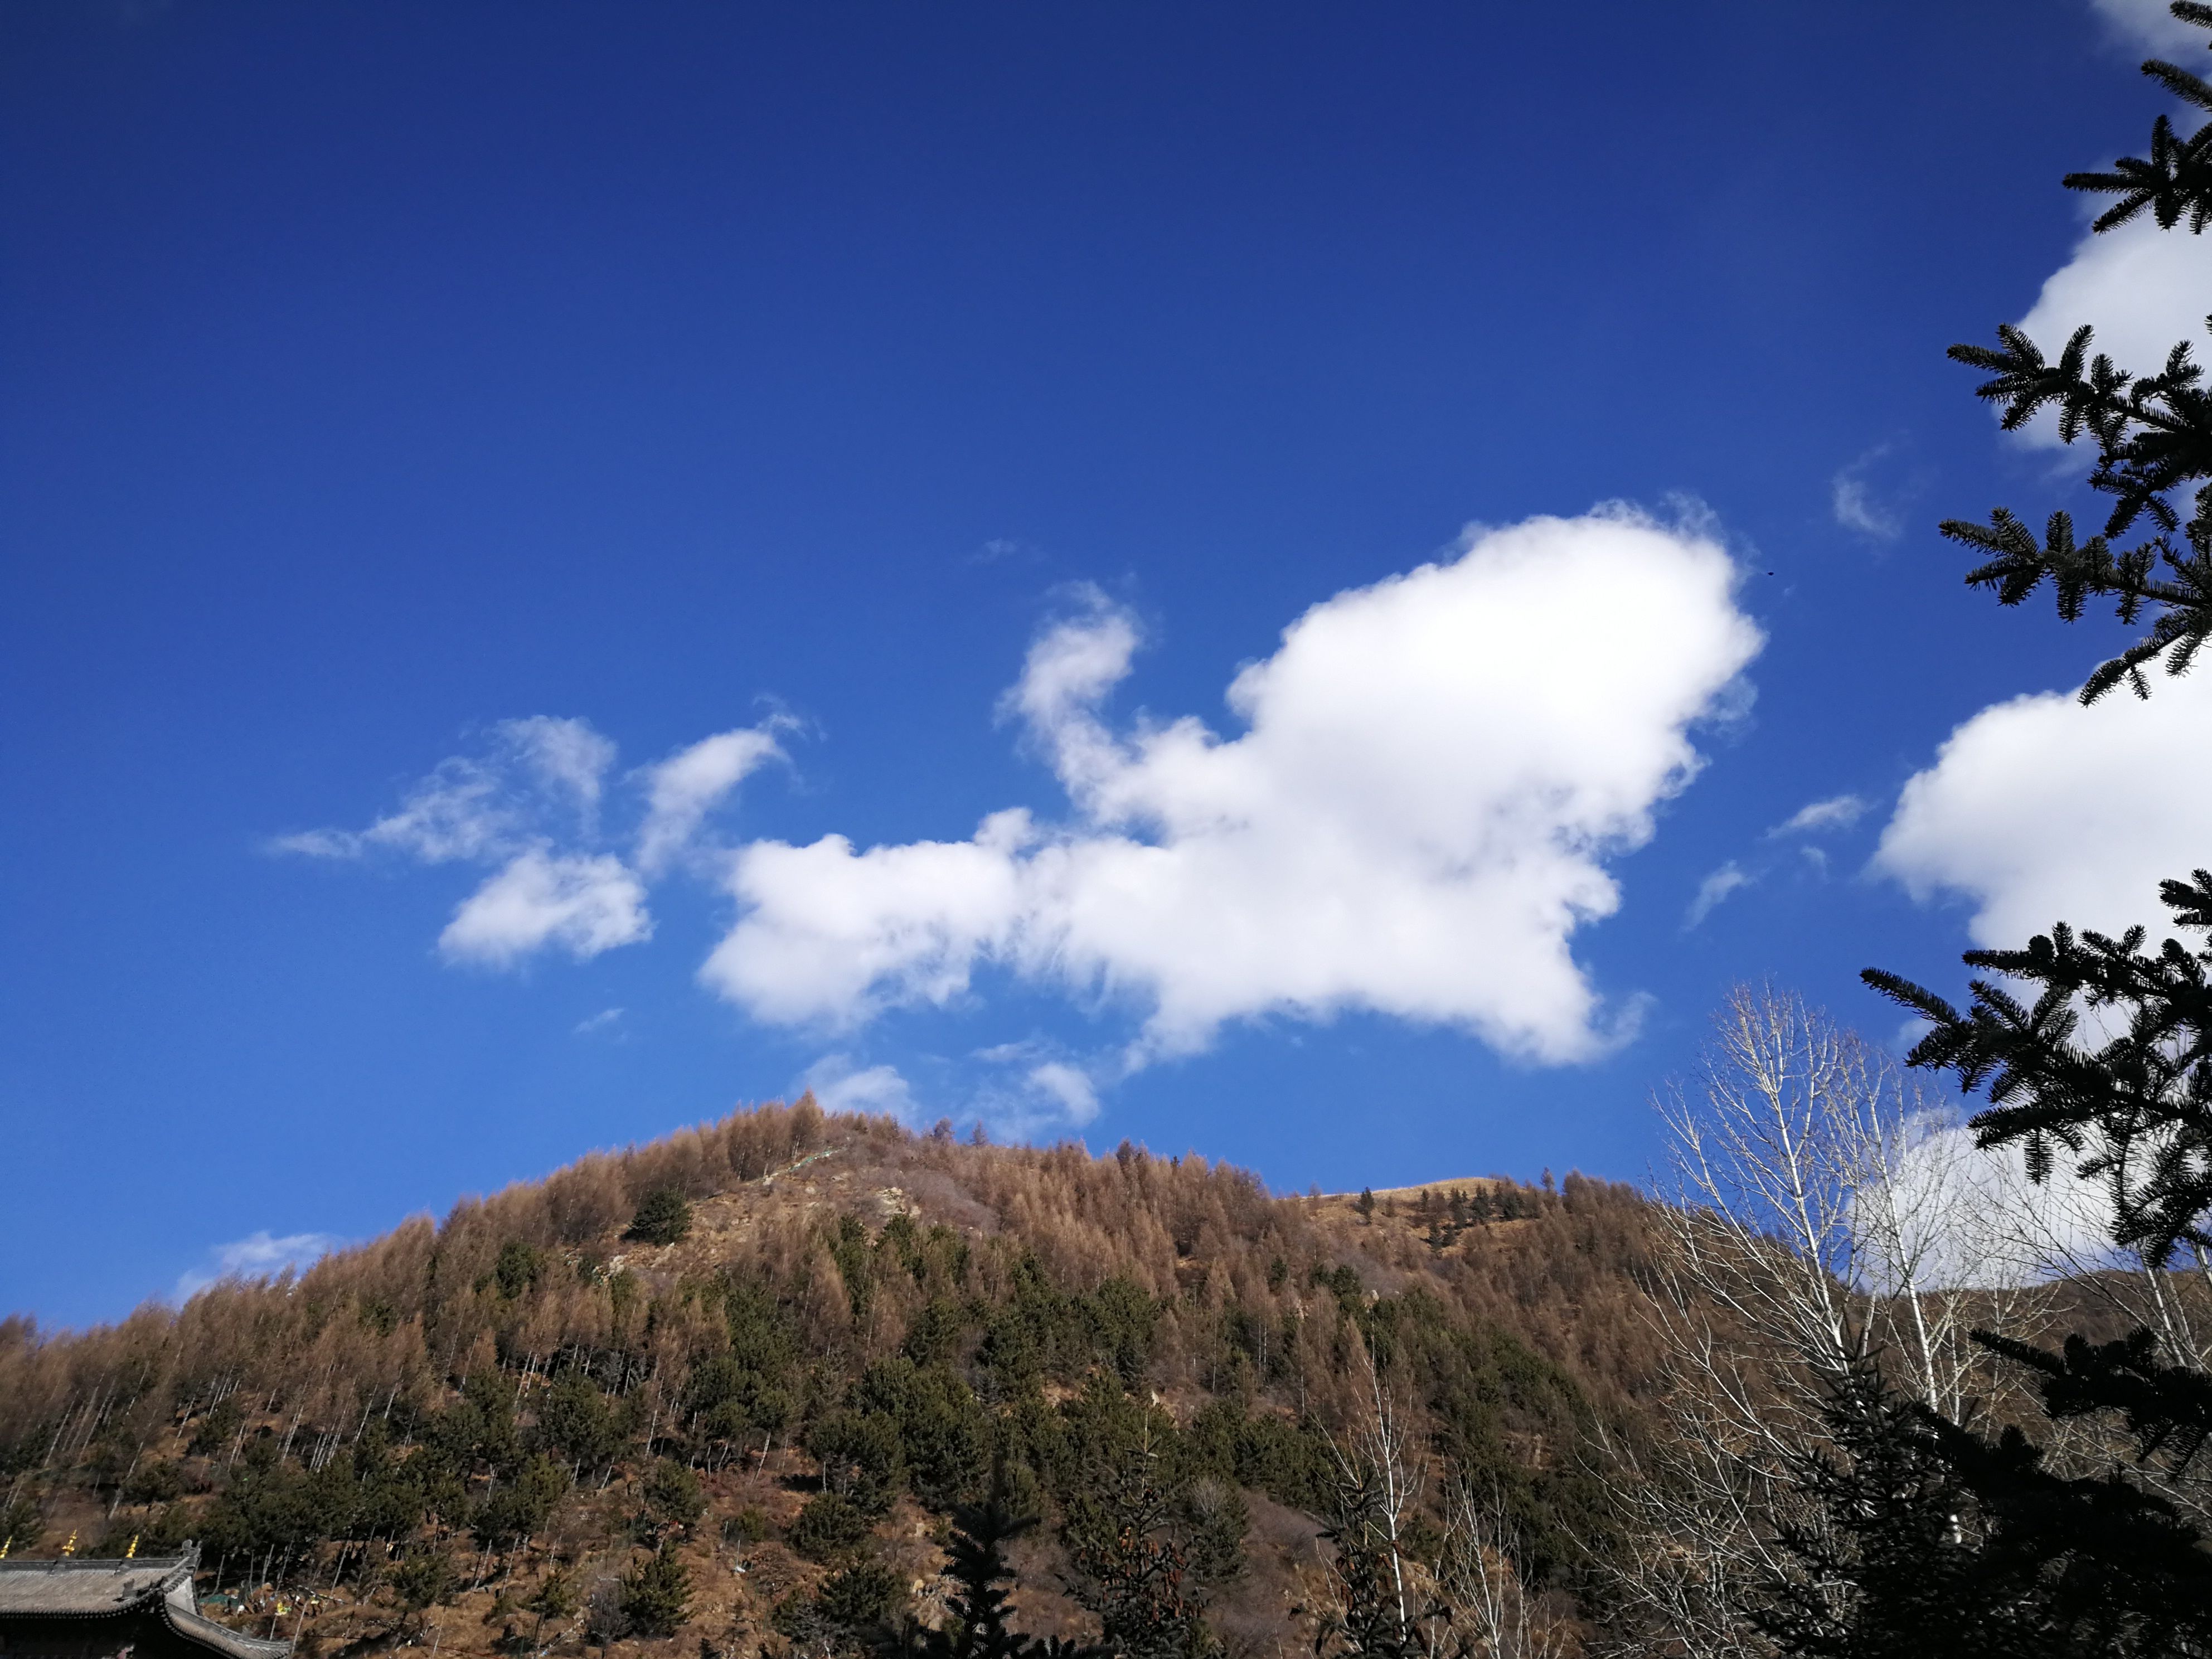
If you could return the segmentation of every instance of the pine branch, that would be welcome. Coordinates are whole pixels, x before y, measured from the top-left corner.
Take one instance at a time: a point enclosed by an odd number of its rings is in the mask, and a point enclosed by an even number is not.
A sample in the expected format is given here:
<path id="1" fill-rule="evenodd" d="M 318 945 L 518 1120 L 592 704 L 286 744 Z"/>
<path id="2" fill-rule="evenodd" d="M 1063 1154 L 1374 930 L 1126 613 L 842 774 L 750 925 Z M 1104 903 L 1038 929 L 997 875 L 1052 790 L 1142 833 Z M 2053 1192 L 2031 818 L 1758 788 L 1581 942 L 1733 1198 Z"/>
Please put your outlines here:
<path id="1" fill-rule="evenodd" d="M 2212 214 L 2212 123 L 2185 141 L 2176 137 L 2169 119 L 2162 115 L 2154 121 L 2148 158 L 2120 157 L 2109 172 L 2080 171 L 2063 176 L 2064 186 L 2086 192 L 2118 195 L 2120 199 L 2094 222 L 2094 229 L 2102 233 L 2136 219 L 2148 209 L 2161 229 L 2172 229 L 2186 219 L 2191 234 L 2200 234 Z M 2205 82 L 2172 65 L 2154 60 L 2143 69 L 2179 96 L 2194 103 L 2208 93 Z"/>
<path id="2" fill-rule="evenodd" d="M 2001 406 L 2001 426 L 2016 431 L 2045 408 L 2055 408 L 2061 442 L 2094 440 L 2098 458 L 2087 482 L 2114 501 L 2102 532 L 2078 542 L 2069 514 L 2052 514 L 2041 541 L 2008 509 L 1996 509 L 1987 526 L 1957 519 L 1943 522 L 1942 534 L 1993 556 L 1967 574 L 1969 585 L 1994 588 L 2001 605 L 2017 605 L 2051 577 L 2062 620 L 2077 621 L 2089 599 L 2111 599 L 2124 625 L 2135 627 L 2149 610 L 2150 626 L 2129 649 L 2098 666 L 2085 683 L 2081 700 L 2093 702 L 2124 682 L 2140 697 L 2150 695 L 2145 667 L 2160 661 L 2169 676 L 2185 672 L 2212 632 L 2212 404 L 2188 342 L 2175 344 L 2158 374 L 2141 377 L 2092 352 L 2092 328 L 2077 328 L 2054 362 L 2017 326 L 2002 325 L 1996 347 L 1962 343 L 1949 348 L 1952 359 L 1990 374 L 1975 395 Z M 2122 157 L 2110 170 L 2069 173 L 2067 187 L 2119 198 L 2094 223 L 2102 233 L 2150 213 L 2160 228 L 2201 233 L 2212 220 L 2212 121 L 2184 139 L 2164 114 L 2154 120 L 2148 157 Z M 2144 63 L 2144 73 L 2183 103 L 2212 112 L 2212 82 L 2164 59 Z M 2212 30 L 2212 9 L 2194 0 L 2176 0 L 2173 16 Z M 2149 539 L 2121 551 L 2111 544 L 2147 517 L 2154 528 Z M 2172 497 L 2196 486 L 2194 510 L 2185 525 Z"/>
<path id="3" fill-rule="evenodd" d="M 2193 872 L 2193 881 L 2169 879 L 2161 883 L 2161 901 L 2174 911 L 2175 925 L 2187 928 L 2212 930 L 2212 872 L 2200 867 Z"/>
<path id="4" fill-rule="evenodd" d="M 1798 1571 L 1779 1577 L 1753 1620 L 1784 1652 L 1826 1659 L 1916 1659 L 1925 1654 L 2135 1655 L 2202 1653 L 2212 1634 L 2212 1564 L 2195 1528 L 2164 1498 L 2118 1479 L 2067 1479 L 2044 1468 L 2044 1452 L 2014 1427 L 1991 1440 L 1888 1389 L 1875 1364 L 1866 1361 L 1830 1381 L 1821 1413 L 1828 1442 L 1800 1457 L 1796 1484 L 1818 1506 L 1815 1516 L 1787 1520 L 1778 1530 Z"/>
<path id="5" fill-rule="evenodd" d="M 2200 234 L 2212 219 L 2212 123 L 2208 123 L 2186 140 L 2178 137 L 2168 118 L 2161 114 L 2154 123 L 2148 158 L 2122 157 L 2109 172 L 2079 172 L 2066 175 L 2063 182 L 2069 189 L 2118 196 L 2119 201 L 2095 221 L 2094 228 L 2100 233 L 2132 221 L 2148 209 L 2161 229 L 2172 229 L 2186 219 L 2191 234 Z M 2142 73 L 2184 104 L 2212 112 L 2212 84 L 2177 64 L 2154 58 L 2141 64 Z M 2170 7 L 2171 14 L 2181 21 L 2212 29 L 2212 9 L 2185 0 Z"/>
<path id="6" fill-rule="evenodd" d="M 1861 976 L 1870 987 L 1929 1022 L 1931 1028 L 1908 1055 L 1908 1064 L 1954 1073 L 1963 1090 L 1984 1093 L 1990 1105 L 1970 1121 L 1984 1146 L 2022 1143 L 2033 1179 L 2047 1180 L 2058 1147 L 2078 1158 L 2077 1175 L 2106 1183 L 2115 1208 L 2114 1242 L 2160 1262 L 2181 1243 L 2212 1248 L 2212 949 L 2194 953 L 2172 937 L 2151 951 L 2141 927 L 2115 939 L 2058 924 L 2023 949 L 1971 951 L 1964 962 L 1994 976 L 1971 981 L 1972 1006 L 1962 1014 L 1933 993 L 1893 975 L 1869 969 Z M 2160 893 L 2177 929 L 2212 930 L 2212 872 L 2198 870 L 2191 882 L 2166 881 Z M 2084 1008 L 2124 1015 L 2124 1030 L 2094 1048 L 2079 1041 Z M 2025 1004 L 2008 985 L 2032 988 L 2034 1001 Z"/>
<path id="7" fill-rule="evenodd" d="M 1996 508 L 1986 525 L 1954 518 L 1940 526 L 1945 537 L 1992 556 L 1966 574 L 1968 585 L 1993 588 L 2002 605 L 2019 605 L 2050 578 L 2062 621 L 2078 621 L 2090 599 L 2110 599 L 2123 625 L 2137 626 L 2147 606 L 2155 613 L 2142 639 L 2094 672 L 2081 696 L 2091 702 L 2124 679 L 2141 696 L 2149 693 L 2142 666 L 2162 658 L 2168 675 L 2185 673 L 2212 630 L 2212 401 L 2200 387 L 2202 373 L 2185 344 L 2176 345 L 2160 376 L 2138 380 L 2100 356 L 2083 368 L 2091 331 L 2078 330 L 2057 365 L 2047 364 L 2031 339 L 2010 326 L 1999 330 L 2004 349 L 1954 345 L 1952 357 L 1996 373 L 1977 393 L 2005 404 L 2002 424 L 2016 428 L 2048 404 L 2058 404 L 2061 437 L 2094 436 L 2100 455 L 2089 483 L 2118 499 L 2103 532 L 2080 541 L 2069 513 L 2051 514 L 2040 538 L 2009 508 Z M 2111 541 L 2147 513 L 2161 528 L 2136 547 L 2115 551 Z M 2202 483 L 2193 519 L 2184 527 L 2166 495 L 2191 483 Z"/>
<path id="8" fill-rule="evenodd" d="M 2100 1479 L 2065 1479 L 2042 1468 L 2043 1452 L 2015 1428 L 2008 1428 L 1993 1443 L 1920 1407 L 1914 1411 L 1928 1437 L 1925 1443 L 1981 1511 L 1986 1529 L 1973 1577 L 2022 1599 L 2033 1595 L 2050 1625 L 2090 1628 L 2112 1644 L 2106 1651 L 2187 1652 L 2212 1634 L 2212 1565 L 2197 1531 L 2162 1498 L 2112 1475 Z"/>
<path id="9" fill-rule="evenodd" d="M 2212 1435 L 2212 1375 L 2158 1360 L 2154 1334 L 2141 1328 L 2124 1339 L 2094 1346 L 2078 1334 L 2069 1336 L 2061 1355 L 1979 1328 L 1971 1333 L 1977 1342 L 2037 1373 L 2045 1414 L 2056 1421 L 2109 1411 L 2121 1413 L 2143 1460 L 2165 1453 L 2175 1476 L 2184 1474 Z"/>

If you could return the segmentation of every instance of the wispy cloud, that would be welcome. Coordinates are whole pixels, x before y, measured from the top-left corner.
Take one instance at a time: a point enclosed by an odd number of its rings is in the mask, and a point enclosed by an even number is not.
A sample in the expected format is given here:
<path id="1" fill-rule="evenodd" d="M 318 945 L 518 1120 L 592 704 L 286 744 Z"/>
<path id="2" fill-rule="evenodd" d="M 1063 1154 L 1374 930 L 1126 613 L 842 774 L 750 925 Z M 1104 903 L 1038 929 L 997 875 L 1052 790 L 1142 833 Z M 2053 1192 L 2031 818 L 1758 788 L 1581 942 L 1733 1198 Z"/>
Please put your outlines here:
<path id="1" fill-rule="evenodd" d="M 1101 1110 L 1101 1086 L 1125 1077 L 1141 1062 L 1127 1054 L 1106 1053 L 1085 1057 L 1076 1055 L 1057 1042 L 1040 1036 L 977 1049 L 972 1058 L 994 1069 L 994 1073 L 975 1094 L 969 1109 L 993 1130 L 1015 1139 L 1085 1126 Z"/>
<path id="2" fill-rule="evenodd" d="M 437 941 L 447 961 L 506 969 L 544 951 L 558 949 L 580 961 L 652 938 L 654 923 L 647 905 L 647 882 L 667 873 L 702 842 L 705 821 L 744 777 L 770 760 L 785 758 L 776 735 L 796 723 L 779 714 L 759 726 L 715 733 L 631 778 L 644 797 L 628 857 L 608 845 L 600 823 L 617 752 L 615 744 L 583 720 L 537 715 L 491 726 L 482 752 L 448 757 L 406 792 L 400 807 L 360 830 L 319 828 L 271 838 L 270 852 L 326 860 L 359 860 L 383 854 L 428 864 L 468 863 L 495 867 L 459 904 Z"/>
<path id="3" fill-rule="evenodd" d="M 2090 0 L 2094 10 L 2102 17 L 2128 50 L 2149 50 L 2160 54 L 2183 54 L 2184 66 L 2197 70 L 2207 42 L 2203 31 L 2174 17 L 2168 0 Z"/>
<path id="4" fill-rule="evenodd" d="M 1768 832 L 1770 838 L 1820 833 L 1828 830 L 1847 829 L 1856 823 L 1869 809 L 1869 803 L 1856 794 L 1848 793 L 1811 802 Z"/>
<path id="5" fill-rule="evenodd" d="M 734 729 L 705 738 L 644 772 L 649 796 L 647 814 L 637 837 L 635 857 L 639 868 L 649 875 L 660 873 L 695 840 L 708 813 L 726 798 L 743 779 L 770 761 L 787 759 L 775 735 L 775 727 L 790 722 L 775 719 L 760 727 Z"/>
<path id="6" fill-rule="evenodd" d="M 402 854 L 424 863 L 480 862 L 508 856 L 554 834 L 591 833 L 615 746 L 583 720 L 535 716 L 499 722 L 490 728 L 483 754 L 448 757 L 409 790 L 400 807 L 359 832 L 324 828 L 273 837 L 268 844 L 271 851 L 324 859 L 360 859 L 382 851 Z"/>
<path id="7" fill-rule="evenodd" d="M 913 1082 L 891 1064 L 868 1064 L 848 1052 L 834 1052 L 819 1058 L 796 1079 L 796 1088 L 810 1091 L 825 1110 L 888 1115 L 911 1127 L 919 1127 L 927 1116 L 946 1115 L 962 1122 L 980 1121 L 1005 1139 L 1021 1139 L 1080 1127 L 1095 1118 L 1101 1109 L 1098 1077 L 1118 1077 L 1123 1069 L 1115 1057 L 1087 1063 L 1053 1042 L 1035 1038 L 981 1048 L 968 1057 L 977 1066 L 951 1075 L 949 1097 L 925 1107 Z"/>
<path id="8" fill-rule="evenodd" d="M 995 538 L 986 541 L 969 557 L 968 562 L 979 565 L 996 564 L 1014 562 L 1034 563 L 1042 556 L 1042 550 L 1032 544 L 1010 538 Z"/>
<path id="9" fill-rule="evenodd" d="M 1030 1086 L 1054 1103 L 1070 1121 L 1079 1125 L 1096 1118 L 1100 1107 L 1097 1089 L 1086 1073 L 1064 1062 L 1050 1061 L 1031 1067 L 1024 1079 Z"/>
<path id="10" fill-rule="evenodd" d="M 204 1266 L 180 1275 L 173 1292 L 180 1303 L 210 1285 L 229 1279 L 260 1279 L 304 1268 L 349 1242 L 338 1236 L 317 1231 L 277 1237 L 264 1229 L 241 1239 L 210 1248 Z"/>
<path id="11" fill-rule="evenodd" d="M 1731 859 L 1705 876 L 1686 908 L 1682 926 L 1685 931 L 1695 930 L 1721 904 L 1741 889 L 1759 883 L 1785 866 L 1776 852 L 1761 850 L 1749 856 L 1747 862 Z M 1814 836 L 1848 828 L 1857 822 L 1868 810 L 1868 804 L 1857 795 L 1846 793 L 1813 801 L 1765 832 L 1762 841 L 1769 842 L 1790 837 Z M 1804 866 L 1815 878 L 1826 879 L 1829 867 L 1828 854 L 1818 846 L 1800 844 L 1796 849 Z"/>
<path id="12" fill-rule="evenodd" d="M 1715 908 L 1737 890 L 1755 882 L 1758 877 L 1746 872 L 1735 860 L 1730 860 L 1706 876 L 1687 909 L 1684 924 L 1686 930 L 1698 927 Z"/>
<path id="13" fill-rule="evenodd" d="M 626 1011 L 618 1006 L 599 1011 L 580 1022 L 573 1029 L 572 1035 L 581 1036 L 617 1033 Z"/>
<path id="14" fill-rule="evenodd" d="M 1877 540 L 1893 541 L 1902 533 L 1902 523 L 1896 507 L 1884 500 L 1869 476 L 1872 469 L 1891 453 L 1891 446 L 1884 444 L 1869 450 L 1836 473 L 1832 480 L 1832 508 L 1836 521 L 1844 527 Z"/>
<path id="15" fill-rule="evenodd" d="M 799 1080 L 800 1091 L 810 1091 L 824 1111 L 887 1115 L 912 1127 L 920 1124 L 921 1108 L 906 1078 L 888 1063 L 862 1067 L 849 1055 L 836 1052 L 824 1056 L 808 1067 Z"/>

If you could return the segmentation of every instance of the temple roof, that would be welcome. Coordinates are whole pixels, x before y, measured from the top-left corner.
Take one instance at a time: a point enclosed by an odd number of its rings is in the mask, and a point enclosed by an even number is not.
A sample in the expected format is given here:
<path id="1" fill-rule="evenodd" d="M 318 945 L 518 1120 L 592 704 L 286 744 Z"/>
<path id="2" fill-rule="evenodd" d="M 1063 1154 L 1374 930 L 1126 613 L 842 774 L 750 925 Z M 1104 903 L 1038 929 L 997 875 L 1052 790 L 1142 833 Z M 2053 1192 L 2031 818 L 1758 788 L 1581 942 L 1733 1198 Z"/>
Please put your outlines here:
<path id="1" fill-rule="evenodd" d="M 90 1619 L 155 1612 L 176 1635 L 230 1659 L 286 1659 L 292 1649 L 290 1642 L 247 1638 L 199 1613 L 191 1577 L 199 1556 L 196 1547 L 188 1545 L 181 1556 L 128 1559 L 64 1559 L 0 1561 L 0 1618 Z"/>
<path id="2" fill-rule="evenodd" d="M 80 1559 L 41 1560 L 0 1559 L 0 1614 L 32 1614 L 46 1616 L 97 1615 L 124 1612 L 188 1580 L 195 1559 L 190 1556 L 124 1560 Z"/>
<path id="3" fill-rule="evenodd" d="M 195 1612 L 182 1612 L 166 1601 L 162 1603 L 163 1615 L 170 1628 L 180 1636 L 226 1656 L 226 1659 L 287 1659 L 293 1650 L 290 1640 L 268 1640 L 246 1637 Z"/>

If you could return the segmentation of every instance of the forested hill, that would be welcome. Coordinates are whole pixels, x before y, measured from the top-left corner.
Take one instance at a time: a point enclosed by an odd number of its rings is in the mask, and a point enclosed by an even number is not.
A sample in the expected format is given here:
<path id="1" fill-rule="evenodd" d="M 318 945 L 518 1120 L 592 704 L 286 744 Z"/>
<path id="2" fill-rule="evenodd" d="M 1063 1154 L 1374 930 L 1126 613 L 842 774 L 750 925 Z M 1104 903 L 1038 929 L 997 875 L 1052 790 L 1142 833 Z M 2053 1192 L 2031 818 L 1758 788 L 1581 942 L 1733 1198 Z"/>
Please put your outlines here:
<path id="1" fill-rule="evenodd" d="M 418 1641 L 454 1652 L 829 1653 L 858 1648 L 900 1620 L 942 1623 L 951 1516 L 991 1490 L 1039 1520 L 1015 1544 L 1017 1623 L 1143 1652 L 1308 1653 L 1341 1599 L 1320 1540 L 1377 1430 L 1399 1426 L 1426 1486 L 1401 1518 L 1407 1559 L 1444 1548 L 1451 1493 L 1480 1493 L 1532 1616 L 1565 1644 L 1601 1609 L 1587 1564 L 1607 1525 L 1588 1451 L 1596 1435 L 1633 1434 L 1660 1355 L 1635 1297 L 1651 1212 L 1633 1190 L 1570 1176 L 1557 1191 L 1474 1179 L 1377 1195 L 1271 1197 L 1253 1176 L 1200 1158 L 991 1146 L 821 1111 L 805 1099 L 603 1155 L 328 1257 L 295 1279 L 222 1285 L 88 1333 L 44 1335 L 22 1318 L 0 1324 L 0 1522 L 11 1554 L 147 1554 L 199 1540 L 204 1595 L 239 1626 L 327 1655 Z"/>

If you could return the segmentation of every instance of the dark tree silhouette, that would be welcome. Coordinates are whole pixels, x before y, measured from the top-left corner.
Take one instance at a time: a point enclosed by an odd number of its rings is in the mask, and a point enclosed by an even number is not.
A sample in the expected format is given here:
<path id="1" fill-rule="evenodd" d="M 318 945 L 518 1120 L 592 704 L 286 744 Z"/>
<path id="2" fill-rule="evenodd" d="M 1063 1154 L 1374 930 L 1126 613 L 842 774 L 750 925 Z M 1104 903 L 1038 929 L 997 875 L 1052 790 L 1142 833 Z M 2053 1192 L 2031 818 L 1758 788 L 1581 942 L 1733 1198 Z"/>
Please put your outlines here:
<path id="1" fill-rule="evenodd" d="M 1787 1652 L 1827 1655 L 1951 1651 L 2043 1655 L 2212 1653 L 2212 1553 L 2169 1502 L 2124 1473 L 2068 1480 L 2043 1468 L 2044 1453 L 2015 1428 L 1994 1440 L 1924 1408 L 1896 1404 L 1873 1378 L 1839 1378 L 1828 1426 L 1839 1455 L 1808 1472 L 1829 1525 L 1791 1540 L 1813 1584 L 1850 1589 L 1783 1595 L 1772 1634 Z M 1950 1073 L 1990 1103 L 1971 1121 L 1983 1146 L 2021 1144 L 2033 1179 L 2045 1180 L 2062 1153 L 2110 1195 L 2115 1242 L 2160 1269 L 2179 1246 L 2212 1246 L 2212 952 L 2169 937 L 2153 951 L 2140 926 L 2116 939 L 2059 924 L 2021 949 L 1973 951 L 1968 1009 L 1890 973 L 1869 969 L 1866 982 L 1929 1022 L 1908 1062 Z M 1998 348 L 1954 346 L 1952 357 L 1991 373 L 1978 395 L 2002 404 L 2008 429 L 2055 404 L 2061 439 L 2095 445 L 2090 485 L 2114 500 L 2103 531 L 2081 541 L 2068 514 L 2053 513 L 2039 541 L 2016 514 L 1999 508 L 1986 526 L 1948 520 L 1943 533 L 1992 556 L 1966 579 L 2016 605 L 2051 577 L 2063 620 L 2077 620 L 2089 599 L 2112 599 L 2124 623 L 2150 623 L 2136 643 L 2090 674 L 2081 696 L 2090 702 L 2122 683 L 2148 697 L 2147 665 L 2184 673 L 2212 631 L 2212 403 L 2187 343 L 2175 344 L 2159 373 L 2139 377 L 2090 352 L 2091 329 L 2079 329 L 2053 363 L 2021 331 L 2005 327 Z M 2022 1367 L 2051 1419 L 2118 1417 L 2143 1459 L 2183 1476 L 2212 1433 L 2212 1378 L 2159 1355 L 2153 1334 L 2100 1346 L 2076 1335 L 2056 1355 L 1986 1331 L 1977 1337 Z M 2161 228 L 2199 234 L 2212 218 L 2212 122 L 2184 141 L 2160 116 L 2147 157 L 2068 176 L 2067 185 L 2120 198 L 2095 224 L 2103 232 L 2149 213 Z M 2212 931 L 2212 875 L 2201 869 L 2161 890 L 2177 933 Z M 2143 72 L 2188 106 L 2212 113 L 2212 85 L 2174 64 L 2153 59 Z M 2175 17 L 2212 30 L 2212 6 L 2180 0 Z M 2123 550 L 2114 544 L 2146 522 L 2146 539 Z M 2118 1035 L 2090 1036 L 2085 1011 Z"/>
<path id="2" fill-rule="evenodd" d="M 2088 599 L 2112 599 L 2122 623 L 2133 626 L 2148 609 L 2152 623 L 2138 642 L 2093 672 L 2081 694 L 2089 702 L 2124 679 L 2139 696 L 2149 695 L 2142 666 L 2162 656 L 2169 674 L 2185 672 L 2212 629 L 2212 497 L 2200 489 L 2186 520 L 2169 496 L 2212 477 L 2212 401 L 2187 342 L 2177 343 L 2157 373 L 2137 375 L 2090 351 L 2092 327 L 2081 326 L 2052 363 L 2020 329 L 2004 325 L 1996 348 L 1960 343 L 1949 349 L 1952 358 L 1991 374 L 1977 395 L 2003 405 L 2002 426 L 2014 430 L 2047 404 L 2057 406 L 2059 435 L 2069 445 L 2086 436 L 2098 450 L 2089 484 L 2115 499 L 2103 531 L 2081 541 L 2069 513 L 2052 513 L 2041 538 L 2010 509 L 1996 508 L 1987 525 L 1953 519 L 1942 525 L 1943 534 L 1990 555 L 1966 580 L 1994 589 L 2002 605 L 2019 605 L 2051 577 L 2062 618 L 2076 620 Z M 2068 187 L 2120 198 L 2094 224 L 2100 233 L 2151 213 L 2161 228 L 2201 233 L 2212 216 L 2212 121 L 2182 141 L 2164 115 L 2155 120 L 2148 159 L 2122 158 L 2111 171 L 2068 174 Z M 2154 58 L 2142 71 L 2187 105 L 2212 114 L 2212 84 L 2177 65 Z M 2170 8 L 2178 19 L 2212 29 L 2212 5 L 2179 0 Z M 2113 545 L 2147 518 L 2152 531 L 2143 541 L 2124 550 Z"/>
<path id="3" fill-rule="evenodd" d="M 987 1504 L 956 1510 L 947 1568 L 955 1586 L 947 1619 L 935 1628 L 908 1621 L 885 1645 L 889 1652 L 909 1659 L 1107 1659 L 1109 1649 L 1017 1632 L 1010 1627 L 1008 1585 L 1014 1575 L 1005 1557 L 1006 1545 L 1036 1525 L 1034 1519 L 1014 1516 L 1002 1495 L 995 1494 Z"/>
<path id="4" fill-rule="evenodd" d="M 1990 1441 L 1888 1391 L 1870 1364 L 1831 1380 L 1824 1418 L 1831 1444 L 1807 1453 L 1799 1474 L 1805 1490 L 1819 1499 L 1822 1524 L 1795 1526 L 1784 1539 L 1807 1571 L 1782 1585 L 1757 1622 L 1784 1652 L 1829 1659 L 1899 1659 L 1931 1654 L 2069 1656 L 2203 1654 L 2212 1642 L 2212 1584 L 2199 1534 L 2164 1499 L 2117 1476 L 2069 1480 L 2043 1468 L 2044 1454 L 2014 1427 Z"/>

